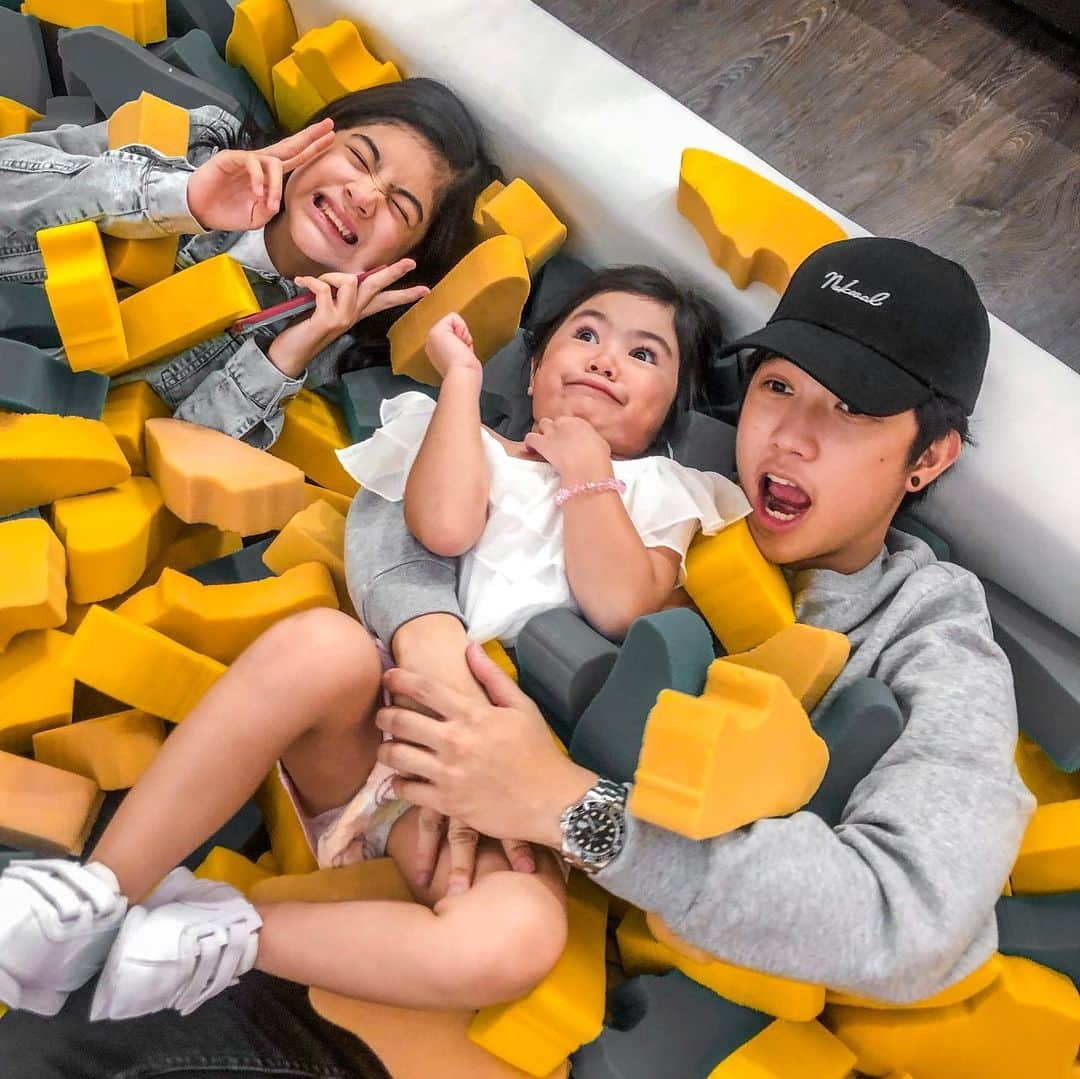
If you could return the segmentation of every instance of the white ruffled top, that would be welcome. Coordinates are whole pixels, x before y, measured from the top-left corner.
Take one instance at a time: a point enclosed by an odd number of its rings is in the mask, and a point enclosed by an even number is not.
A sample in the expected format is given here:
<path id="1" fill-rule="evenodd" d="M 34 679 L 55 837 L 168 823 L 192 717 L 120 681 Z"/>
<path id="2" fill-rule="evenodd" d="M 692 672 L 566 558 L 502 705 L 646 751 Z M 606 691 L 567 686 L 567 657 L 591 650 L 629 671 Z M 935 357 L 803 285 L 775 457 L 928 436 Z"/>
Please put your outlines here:
<path id="1" fill-rule="evenodd" d="M 555 507 L 555 494 L 561 485 L 558 472 L 549 463 L 512 457 L 486 428 L 481 434 L 490 472 L 488 521 L 479 540 L 460 560 L 458 594 L 470 639 L 482 642 L 495 638 L 511 644 L 530 617 L 550 608 L 568 606 L 579 612 L 570 590 L 565 569 L 562 510 Z M 614 475 L 627 484 L 623 499 L 630 517 L 646 547 L 668 547 L 682 558 L 699 528 L 708 535 L 747 515 L 751 509 L 740 487 L 719 475 L 686 467 L 664 456 L 612 461 Z M 337 452 L 344 469 L 365 488 L 390 501 L 402 500 L 407 478 L 433 414 L 435 402 L 423 393 L 408 392 L 381 403 L 382 426 L 369 439 Z M 679 573 L 680 585 L 684 577 L 684 562 Z"/>

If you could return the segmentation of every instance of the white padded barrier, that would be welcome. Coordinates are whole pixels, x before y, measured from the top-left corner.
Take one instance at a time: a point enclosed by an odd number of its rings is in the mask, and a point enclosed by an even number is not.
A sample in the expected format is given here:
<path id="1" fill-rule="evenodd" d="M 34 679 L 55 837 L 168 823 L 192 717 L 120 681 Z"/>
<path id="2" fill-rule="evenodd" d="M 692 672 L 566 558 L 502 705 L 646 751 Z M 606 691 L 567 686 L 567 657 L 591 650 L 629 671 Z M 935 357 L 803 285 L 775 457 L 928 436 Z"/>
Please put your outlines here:
<path id="1" fill-rule="evenodd" d="M 728 137 L 527 0 L 290 0 L 299 33 L 343 17 L 353 20 L 377 57 L 393 60 L 406 75 L 427 75 L 447 83 L 462 97 L 485 128 L 491 148 L 508 176 L 520 175 L 532 182 L 570 229 L 569 250 L 593 264 L 639 261 L 661 266 L 704 287 L 722 309 L 731 335 L 761 326 L 777 302 L 776 294 L 760 283 L 740 292 L 711 260 L 696 230 L 678 213 L 674 200 L 683 148 L 702 147 L 747 165 L 827 212 L 852 235 L 867 234 Z M 957 561 L 996 581 L 1074 633 L 1080 629 L 1080 376 L 992 315 L 990 360 L 972 427 L 978 443 L 937 486 L 918 515 L 951 543 Z"/>

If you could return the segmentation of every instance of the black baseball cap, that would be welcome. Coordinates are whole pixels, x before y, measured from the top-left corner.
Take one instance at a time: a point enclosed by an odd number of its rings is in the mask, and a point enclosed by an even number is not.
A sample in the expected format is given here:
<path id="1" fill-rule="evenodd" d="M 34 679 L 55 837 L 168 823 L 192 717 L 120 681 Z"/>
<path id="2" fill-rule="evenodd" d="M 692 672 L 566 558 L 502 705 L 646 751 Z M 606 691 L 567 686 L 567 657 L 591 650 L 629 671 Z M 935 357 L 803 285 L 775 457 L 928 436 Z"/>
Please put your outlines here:
<path id="1" fill-rule="evenodd" d="M 957 400 L 970 416 L 981 386 L 989 348 L 989 316 L 966 269 L 913 242 L 892 238 L 862 237 L 830 243 L 814 252 L 798 267 L 767 325 L 723 348 L 719 356 L 750 348 L 767 350 L 799 366 L 852 408 L 869 415 L 891 415 L 916 407 L 935 393 Z"/>

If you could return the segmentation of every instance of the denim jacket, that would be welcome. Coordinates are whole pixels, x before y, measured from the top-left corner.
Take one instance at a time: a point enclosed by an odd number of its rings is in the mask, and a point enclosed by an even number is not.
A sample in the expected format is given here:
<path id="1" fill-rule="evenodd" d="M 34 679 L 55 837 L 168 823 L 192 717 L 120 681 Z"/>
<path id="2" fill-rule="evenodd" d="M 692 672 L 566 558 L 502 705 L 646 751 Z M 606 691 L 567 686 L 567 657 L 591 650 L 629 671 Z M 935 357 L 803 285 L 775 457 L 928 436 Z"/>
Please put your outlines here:
<path id="1" fill-rule="evenodd" d="M 211 132 L 236 132 L 239 121 L 219 108 L 210 106 L 191 110 L 188 159 L 166 156 L 144 145 L 108 150 L 107 122 L 82 128 L 75 126 L 0 138 L 0 282 L 44 283 L 45 272 L 35 233 L 40 229 L 83 220 L 95 220 L 103 234 L 133 239 L 181 235 L 176 264 L 178 270 L 230 250 L 244 233 L 203 230 L 188 211 L 186 190 L 190 176 L 215 150 L 197 145 Z M 353 341 L 347 333 L 318 355 L 301 378 L 286 377 L 269 359 L 264 350 L 273 334 L 244 338 L 225 333 L 199 343 L 167 359 L 114 378 L 113 384 L 145 379 L 179 418 L 222 431 L 259 448 L 270 447 L 282 430 L 282 409 L 306 382 L 314 387 L 335 377 L 338 357 Z M 299 289 L 290 279 L 244 267 L 262 307 L 295 296 Z"/>

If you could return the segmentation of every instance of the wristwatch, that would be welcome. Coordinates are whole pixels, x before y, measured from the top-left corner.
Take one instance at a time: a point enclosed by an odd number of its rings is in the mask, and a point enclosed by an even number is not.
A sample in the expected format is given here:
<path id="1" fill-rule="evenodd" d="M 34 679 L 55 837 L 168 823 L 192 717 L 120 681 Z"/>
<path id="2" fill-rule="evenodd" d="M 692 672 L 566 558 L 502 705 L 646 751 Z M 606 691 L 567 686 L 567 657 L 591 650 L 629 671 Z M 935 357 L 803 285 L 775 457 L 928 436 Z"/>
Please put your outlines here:
<path id="1" fill-rule="evenodd" d="M 578 801 L 567 808 L 560 816 L 562 858 L 570 865 L 592 875 L 607 867 L 621 852 L 626 836 L 625 808 L 628 795 L 628 786 L 601 778 Z"/>

